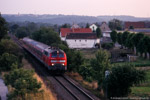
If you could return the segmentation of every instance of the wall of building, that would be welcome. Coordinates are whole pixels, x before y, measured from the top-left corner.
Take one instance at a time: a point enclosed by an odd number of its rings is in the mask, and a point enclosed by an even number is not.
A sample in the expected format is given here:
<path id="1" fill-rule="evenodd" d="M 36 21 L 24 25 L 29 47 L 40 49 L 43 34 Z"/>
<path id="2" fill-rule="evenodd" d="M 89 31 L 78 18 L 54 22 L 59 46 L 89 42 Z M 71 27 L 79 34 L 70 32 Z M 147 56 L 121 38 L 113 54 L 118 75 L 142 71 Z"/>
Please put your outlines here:
<path id="1" fill-rule="evenodd" d="M 69 48 L 94 48 L 95 47 L 96 39 L 66 39 L 67 45 L 68 43 Z"/>

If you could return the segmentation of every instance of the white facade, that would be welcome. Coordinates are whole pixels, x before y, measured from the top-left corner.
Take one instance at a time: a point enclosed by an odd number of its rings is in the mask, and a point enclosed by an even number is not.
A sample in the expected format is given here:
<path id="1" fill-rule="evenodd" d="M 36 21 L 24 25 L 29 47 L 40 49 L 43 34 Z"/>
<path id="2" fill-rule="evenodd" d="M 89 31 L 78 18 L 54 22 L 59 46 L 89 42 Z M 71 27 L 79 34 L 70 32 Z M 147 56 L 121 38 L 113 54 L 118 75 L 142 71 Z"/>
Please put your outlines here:
<path id="1" fill-rule="evenodd" d="M 97 39 L 66 39 L 67 45 L 68 43 L 69 48 L 94 48 L 97 41 Z"/>
<path id="2" fill-rule="evenodd" d="M 96 30 L 98 27 L 94 24 L 93 24 L 91 25 L 90 25 L 89 29 L 90 27 L 92 31 L 96 31 Z"/>

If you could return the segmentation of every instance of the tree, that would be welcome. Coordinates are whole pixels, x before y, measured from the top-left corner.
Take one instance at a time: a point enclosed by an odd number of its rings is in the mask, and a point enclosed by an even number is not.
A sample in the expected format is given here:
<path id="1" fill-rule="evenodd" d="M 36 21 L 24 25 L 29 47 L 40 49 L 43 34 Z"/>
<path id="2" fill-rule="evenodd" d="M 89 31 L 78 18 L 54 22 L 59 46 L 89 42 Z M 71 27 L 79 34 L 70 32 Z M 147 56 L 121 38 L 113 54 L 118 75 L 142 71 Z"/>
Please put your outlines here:
<path id="1" fill-rule="evenodd" d="M 122 35 L 122 43 L 125 47 L 126 45 L 126 40 L 129 34 L 128 30 L 127 32 L 126 30 Z"/>
<path id="2" fill-rule="evenodd" d="M 137 47 L 139 42 L 144 36 L 144 34 L 142 33 L 136 33 L 138 34 L 134 35 L 133 40 L 134 46 Z"/>
<path id="3" fill-rule="evenodd" d="M 41 83 L 37 82 L 37 80 L 33 77 L 34 73 L 34 71 L 32 70 L 23 69 L 21 68 L 22 69 L 17 69 L 13 70 L 8 74 L 5 75 L 5 79 L 4 80 L 6 85 L 11 85 L 14 89 L 14 91 L 10 94 L 14 96 L 12 97 L 16 97 L 18 96 L 25 97 L 23 96 L 27 93 L 34 93 L 38 92 L 41 87 Z"/>
<path id="4" fill-rule="evenodd" d="M 121 21 L 117 19 L 112 19 L 114 20 L 109 21 L 109 26 L 111 29 L 112 30 L 122 30 L 122 22 Z"/>
<path id="5" fill-rule="evenodd" d="M 130 33 L 127 38 L 126 41 L 126 45 L 125 46 L 131 49 L 135 48 L 134 47 L 134 43 L 133 40 L 134 42 L 133 38 L 135 34 L 134 33 Z"/>
<path id="6" fill-rule="evenodd" d="M 72 52 L 75 53 L 70 55 L 71 57 L 71 62 L 69 68 L 70 66 L 71 71 L 74 71 L 79 72 L 79 70 L 80 66 L 84 63 L 84 59 L 81 53 L 82 52 L 76 51 Z M 67 54 L 67 56 L 68 56 L 68 55 Z M 68 57 L 68 59 L 69 59 L 69 58 Z"/>
<path id="7" fill-rule="evenodd" d="M 29 32 L 26 27 L 20 27 L 17 29 L 16 36 L 16 37 L 20 38 L 24 38 L 24 37 L 28 36 Z"/>
<path id="8" fill-rule="evenodd" d="M 91 61 L 91 65 L 94 71 L 94 77 L 93 78 L 98 81 L 99 87 L 103 86 L 102 85 L 102 83 L 104 79 L 105 75 L 105 71 L 109 69 L 110 68 L 110 64 L 108 52 L 104 50 L 100 50 L 102 49 L 98 50 L 95 56 L 96 56 L 96 59 L 92 59 Z"/>
<path id="9" fill-rule="evenodd" d="M 10 29 L 12 33 L 16 33 L 16 32 L 19 27 L 19 25 L 17 24 L 15 24 L 11 26 Z"/>
<path id="10" fill-rule="evenodd" d="M 70 28 L 71 27 L 70 24 L 68 24 L 66 23 L 62 25 L 61 28 Z"/>
<path id="11" fill-rule="evenodd" d="M 104 84 L 104 88 L 105 92 L 107 89 L 107 96 L 110 100 L 110 97 L 124 97 L 128 95 L 131 91 L 130 87 L 134 85 L 135 83 L 135 85 L 140 83 L 140 82 L 144 81 L 146 77 L 145 76 L 145 72 L 140 70 L 136 70 L 133 66 L 129 65 L 124 65 L 122 66 L 118 65 L 115 67 L 113 67 L 110 73 L 107 77 L 108 78 L 105 78 Z"/>
<path id="12" fill-rule="evenodd" d="M 89 23 L 87 23 L 85 28 L 89 28 L 90 27 Z"/>
<path id="13" fill-rule="evenodd" d="M 20 52 L 19 47 L 11 40 L 6 39 L 2 39 L 0 43 L 0 55 L 1 55 L 5 52 L 16 55 L 17 56 L 19 56 Z"/>
<path id="14" fill-rule="evenodd" d="M 117 32 L 116 31 L 112 31 L 110 34 L 111 38 L 114 43 L 116 43 L 117 39 Z"/>
<path id="15" fill-rule="evenodd" d="M 61 40 L 58 34 L 59 33 L 54 32 L 53 29 L 49 28 L 42 28 L 32 34 L 32 38 L 35 40 L 39 41 L 48 45 L 50 45 L 54 43 L 57 44 L 61 44 Z"/>
<path id="16" fill-rule="evenodd" d="M 117 41 L 121 46 L 122 44 L 122 33 L 118 33 L 117 36 Z"/>
<path id="17" fill-rule="evenodd" d="M 4 53 L 4 55 L 3 53 L 1 57 L 0 55 L 0 72 L 3 71 L 8 71 L 14 68 L 13 65 L 14 64 L 18 64 L 18 59 L 15 55 L 7 53 Z"/>
<path id="18" fill-rule="evenodd" d="M 90 82 L 93 80 L 94 71 L 90 64 L 85 63 L 81 65 L 79 69 L 80 76 L 81 74 L 82 76 L 82 77 L 86 80 Z"/>
<path id="19" fill-rule="evenodd" d="M 96 33 L 98 38 L 102 37 L 102 34 L 100 29 L 99 26 L 96 30 Z"/>
<path id="20" fill-rule="evenodd" d="M 134 52 L 136 55 L 137 51 L 137 48 L 140 41 L 144 36 L 144 34 L 142 33 L 138 33 L 134 35 L 132 39 L 134 47 Z"/>
<path id="21" fill-rule="evenodd" d="M 148 36 L 144 36 L 140 41 L 138 44 L 137 49 L 141 54 L 144 53 L 145 53 L 145 59 L 148 51 L 149 51 L 149 47 L 148 49 L 150 43 L 149 42 L 150 38 Z"/>
<path id="22" fill-rule="evenodd" d="M 5 20 L 1 15 L 0 13 L 0 42 L 1 40 L 7 33 L 7 25 L 6 27 L 7 24 Z"/>

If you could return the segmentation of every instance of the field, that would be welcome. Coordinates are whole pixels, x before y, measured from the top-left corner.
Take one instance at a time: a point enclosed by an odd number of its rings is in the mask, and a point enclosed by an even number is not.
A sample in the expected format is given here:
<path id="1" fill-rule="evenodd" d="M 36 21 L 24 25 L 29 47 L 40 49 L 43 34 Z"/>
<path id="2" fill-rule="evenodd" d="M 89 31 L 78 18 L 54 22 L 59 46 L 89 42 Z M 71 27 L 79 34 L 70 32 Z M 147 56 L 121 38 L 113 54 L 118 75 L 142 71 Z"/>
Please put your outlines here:
<path id="1" fill-rule="evenodd" d="M 150 66 L 150 60 L 145 59 L 141 58 L 138 58 L 137 61 L 133 62 L 124 62 L 114 63 L 111 65 L 115 66 L 117 64 L 122 65 L 131 64 L 135 66 L 136 67 L 143 67 Z"/>
<path id="2" fill-rule="evenodd" d="M 132 91 L 131 96 L 140 96 L 138 97 L 150 96 L 150 71 L 149 69 L 146 73 L 146 79 L 147 77 L 146 81 L 138 86 L 132 87 L 131 89 Z"/>
<path id="3" fill-rule="evenodd" d="M 84 58 L 88 59 L 95 58 L 95 55 L 98 49 L 83 49 L 79 50 L 83 55 Z"/>

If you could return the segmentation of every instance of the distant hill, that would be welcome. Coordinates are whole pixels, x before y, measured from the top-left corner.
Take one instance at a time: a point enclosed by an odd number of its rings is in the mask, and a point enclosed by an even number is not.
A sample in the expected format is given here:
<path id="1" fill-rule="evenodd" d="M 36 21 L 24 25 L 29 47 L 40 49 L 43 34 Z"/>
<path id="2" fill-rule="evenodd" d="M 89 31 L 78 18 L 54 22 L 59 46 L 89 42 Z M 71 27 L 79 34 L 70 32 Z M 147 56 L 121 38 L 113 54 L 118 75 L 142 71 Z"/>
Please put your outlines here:
<path id="1" fill-rule="evenodd" d="M 136 17 L 132 16 L 128 16 L 124 15 L 125 16 L 121 15 L 123 16 L 97 16 L 97 18 L 102 19 L 100 20 L 104 19 L 102 20 L 107 22 L 113 19 L 118 19 L 122 21 L 150 21 L 150 18 Z"/>
<path id="2" fill-rule="evenodd" d="M 43 23 L 56 24 L 60 25 L 66 23 L 72 24 L 73 23 L 92 23 L 105 21 L 107 22 L 115 18 L 123 21 L 142 21 L 149 20 L 150 22 L 150 18 L 141 18 L 130 16 L 99 16 L 95 17 L 91 16 L 85 16 L 69 15 L 52 15 L 46 14 L 42 15 L 26 14 L 19 14 L 21 15 L 13 14 L 2 14 L 2 15 L 6 20 L 8 22 L 24 22 L 26 21 L 38 23 Z"/>

